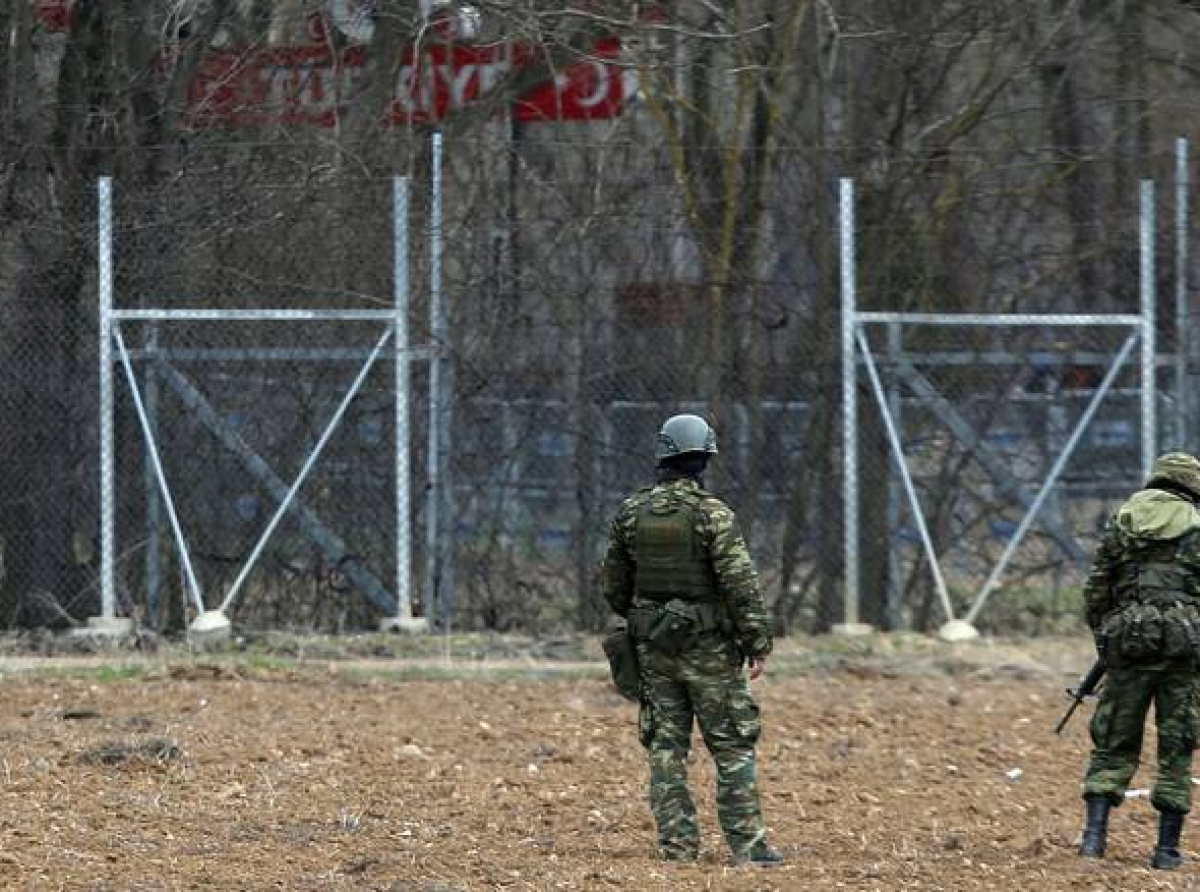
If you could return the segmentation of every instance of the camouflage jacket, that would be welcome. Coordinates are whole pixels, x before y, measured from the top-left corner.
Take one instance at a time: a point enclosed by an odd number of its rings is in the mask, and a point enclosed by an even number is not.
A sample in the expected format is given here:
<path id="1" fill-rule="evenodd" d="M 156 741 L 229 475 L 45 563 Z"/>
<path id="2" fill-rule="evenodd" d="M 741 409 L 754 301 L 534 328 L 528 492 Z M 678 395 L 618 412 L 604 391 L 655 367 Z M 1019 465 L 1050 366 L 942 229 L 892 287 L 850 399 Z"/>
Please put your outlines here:
<path id="1" fill-rule="evenodd" d="M 697 482 L 689 478 L 677 478 L 660 482 L 657 486 L 639 491 L 624 501 L 611 525 L 610 538 L 603 566 L 603 589 L 606 600 L 616 613 L 626 617 L 634 598 L 634 583 L 636 563 L 635 530 L 638 509 L 664 487 L 690 489 L 698 495 L 697 515 L 700 526 L 698 532 L 707 549 L 720 597 L 727 607 L 734 625 L 734 635 L 743 653 L 751 657 L 765 656 L 773 647 L 771 625 L 759 587 L 757 573 L 733 511 L 719 499 L 701 489 Z"/>
<path id="2" fill-rule="evenodd" d="M 1130 574 L 1122 570 L 1142 555 L 1166 552 L 1183 573 L 1185 594 L 1200 599 L 1200 532 L 1200 513 L 1190 501 L 1172 492 L 1149 487 L 1136 493 L 1109 519 L 1083 590 L 1087 622 L 1094 633 L 1098 633 L 1106 617 L 1125 606 L 1130 599 Z"/>

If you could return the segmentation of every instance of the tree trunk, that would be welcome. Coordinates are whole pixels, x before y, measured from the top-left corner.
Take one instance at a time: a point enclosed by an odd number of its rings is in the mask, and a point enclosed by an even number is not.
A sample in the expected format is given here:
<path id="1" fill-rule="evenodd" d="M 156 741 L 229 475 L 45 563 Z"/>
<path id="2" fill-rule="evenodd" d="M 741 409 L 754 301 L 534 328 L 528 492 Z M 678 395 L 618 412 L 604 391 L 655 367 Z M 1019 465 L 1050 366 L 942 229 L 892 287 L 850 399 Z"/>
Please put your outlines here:
<path id="1" fill-rule="evenodd" d="M 87 269 L 95 262 L 89 241 L 95 216 L 94 183 L 98 168 L 94 142 L 98 116 L 88 113 L 103 103 L 104 89 L 103 64 L 106 36 L 98 2 L 77 1 L 58 80 L 49 169 L 30 160 L 20 166 L 21 190 L 31 209 L 24 223 L 16 292 L 5 321 L 19 336 L 3 341 L 4 367 L 8 373 L 1 397 L 5 418 L 21 420 L 0 443 L 9 506 L 1 518 L 8 572 L 3 583 L 6 615 L 34 623 L 47 618 L 28 608 L 44 594 L 59 599 L 82 588 L 83 578 L 71 559 L 73 524 L 91 513 L 80 508 L 94 466 L 94 441 L 83 433 L 91 429 L 90 419 L 80 418 L 77 398 L 94 379 L 82 363 L 87 316 L 80 302 Z"/>
<path id="2" fill-rule="evenodd" d="M 5 543 L 4 618 L 14 618 L 23 623 L 35 623 L 50 618 L 30 609 L 44 593 L 58 600 L 82 587 L 70 561 L 73 522 L 88 515 L 79 509 L 79 494 L 89 489 L 80 472 L 94 466 L 77 453 L 74 423 L 81 422 L 72 397 L 81 391 L 79 354 L 84 326 L 79 306 L 89 253 L 76 234 L 84 229 L 86 217 L 83 190 L 65 184 L 60 216 L 38 232 L 26 232 L 16 293 L 5 315 L 5 327 L 15 335 L 3 340 L 3 418 L 22 420 L 9 426 L 0 443 L 0 459 L 5 469 L 6 508 L 0 519 Z"/>

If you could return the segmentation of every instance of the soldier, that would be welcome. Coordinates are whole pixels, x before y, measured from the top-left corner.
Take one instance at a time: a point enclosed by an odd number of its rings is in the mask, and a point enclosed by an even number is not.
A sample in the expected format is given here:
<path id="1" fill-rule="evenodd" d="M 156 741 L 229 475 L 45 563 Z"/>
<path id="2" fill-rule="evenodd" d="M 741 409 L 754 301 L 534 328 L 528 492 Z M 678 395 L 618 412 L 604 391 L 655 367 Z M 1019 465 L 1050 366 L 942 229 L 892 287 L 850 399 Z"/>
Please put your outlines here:
<path id="1" fill-rule="evenodd" d="M 1079 852 L 1083 857 L 1104 857 L 1109 809 L 1120 804 L 1139 762 L 1145 716 L 1153 701 L 1158 734 L 1158 768 L 1151 803 L 1159 813 L 1158 839 L 1150 864 L 1156 869 L 1173 870 L 1180 866 L 1179 839 L 1191 799 L 1191 764 L 1198 733 L 1197 695 L 1200 690 L 1200 518 L 1200 461 L 1186 453 L 1170 453 L 1157 458 L 1145 488 L 1135 493 L 1109 521 L 1084 589 L 1086 613 L 1101 658 L 1108 667 L 1107 679 L 1090 726 L 1093 748 L 1085 780 L 1086 826 Z"/>
<path id="2" fill-rule="evenodd" d="M 666 860 L 691 861 L 698 857 L 699 837 L 694 804 L 687 785 L 687 764 L 694 718 L 716 766 L 718 817 L 735 862 L 773 866 L 784 859 L 767 844 L 759 797 L 755 747 L 760 731 L 760 714 L 741 667 L 747 661 L 752 680 L 762 676 L 772 644 L 772 634 L 752 561 L 730 508 L 702 488 L 701 476 L 717 448 L 715 434 L 705 420 L 693 415 L 676 415 L 665 422 L 657 438 L 658 484 L 626 498 L 614 520 L 604 564 L 604 594 L 612 609 L 626 619 L 636 644 L 641 684 L 638 735 L 650 758 L 650 804 L 657 826 L 660 855 Z"/>

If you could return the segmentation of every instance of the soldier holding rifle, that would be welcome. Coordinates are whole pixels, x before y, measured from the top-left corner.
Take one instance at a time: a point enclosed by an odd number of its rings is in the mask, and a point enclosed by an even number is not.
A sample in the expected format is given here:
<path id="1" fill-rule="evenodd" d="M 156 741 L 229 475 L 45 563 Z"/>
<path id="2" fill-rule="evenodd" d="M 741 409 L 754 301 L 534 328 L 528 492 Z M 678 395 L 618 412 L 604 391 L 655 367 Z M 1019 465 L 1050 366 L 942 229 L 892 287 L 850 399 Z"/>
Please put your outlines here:
<path id="1" fill-rule="evenodd" d="M 1157 458 L 1145 487 L 1131 496 L 1109 521 L 1084 589 L 1086 615 L 1108 676 L 1090 726 L 1093 747 L 1085 779 L 1086 823 L 1079 854 L 1098 859 L 1105 853 L 1110 808 L 1120 805 L 1139 763 L 1144 725 L 1150 705 L 1154 705 L 1158 736 L 1158 770 L 1150 802 L 1159 813 L 1158 839 L 1150 863 L 1155 869 L 1174 870 L 1182 863 L 1179 847 L 1181 831 L 1191 804 L 1191 762 L 1200 729 L 1200 533 L 1200 461 L 1186 453 L 1170 453 Z"/>

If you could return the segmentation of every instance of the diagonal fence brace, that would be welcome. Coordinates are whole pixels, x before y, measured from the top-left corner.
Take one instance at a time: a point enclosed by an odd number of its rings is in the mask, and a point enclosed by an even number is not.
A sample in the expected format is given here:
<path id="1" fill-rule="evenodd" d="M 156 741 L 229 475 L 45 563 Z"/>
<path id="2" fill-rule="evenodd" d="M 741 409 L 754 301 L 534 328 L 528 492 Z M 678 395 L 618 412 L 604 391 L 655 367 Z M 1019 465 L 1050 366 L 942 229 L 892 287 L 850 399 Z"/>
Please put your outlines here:
<path id="1" fill-rule="evenodd" d="M 334 413 L 275 513 L 267 525 L 239 574 L 234 581 L 219 608 L 223 612 L 228 609 L 253 569 L 272 534 L 286 513 L 300 488 L 320 457 L 326 445 L 343 418 L 350 404 L 357 395 L 385 345 L 394 333 L 394 327 L 388 325 Z"/>
<path id="2" fill-rule="evenodd" d="M 970 424 L 924 375 L 909 362 L 902 362 L 898 369 L 899 377 L 970 451 L 1000 490 L 1013 499 L 1026 511 L 1031 507 L 1034 498 L 1022 483 L 1009 472 L 1006 461 L 981 439 Z M 1063 524 L 1059 518 L 1047 517 L 1043 521 L 1049 533 L 1059 545 L 1072 559 L 1081 564 L 1089 557 L 1074 536 Z"/>
<path id="3" fill-rule="evenodd" d="M 164 360 L 157 360 L 162 379 L 203 425 L 209 429 L 226 448 L 275 500 L 283 502 L 290 488 L 207 400 L 184 374 Z M 325 525 L 313 511 L 297 498 L 291 506 L 303 534 L 320 548 L 329 562 L 343 567 L 343 572 L 368 599 L 386 614 L 396 612 L 396 600 L 379 579 L 357 560 L 344 541 Z"/>
<path id="4" fill-rule="evenodd" d="M 861 327 L 854 333 L 864 360 L 865 367 L 883 418 L 887 434 L 893 453 L 927 557 L 934 580 L 936 590 L 947 621 L 952 622 L 955 618 L 947 587 L 918 496 L 907 465 L 901 440 L 888 408 L 887 400 L 874 359 Z"/>
<path id="5" fill-rule="evenodd" d="M 189 548 L 180 523 L 158 451 L 157 442 L 145 408 L 127 348 L 120 330 L 119 323 L 113 322 L 112 333 L 118 347 L 121 362 L 125 372 L 154 471 L 166 508 L 192 598 L 200 613 L 205 613 L 205 604 L 191 560 Z"/>
<path id="6" fill-rule="evenodd" d="M 973 622 L 998 584 L 1010 560 L 1016 551 L 1062 472 L 1099 407 L 1112 387 L 1120 370 L 1143 334 L 1135 331 L 1127 339 L 1076 425 L 1056 462 L 1050 471 L 1040 490 L 980 591 L 966 618 L 967 623 Z"/>

